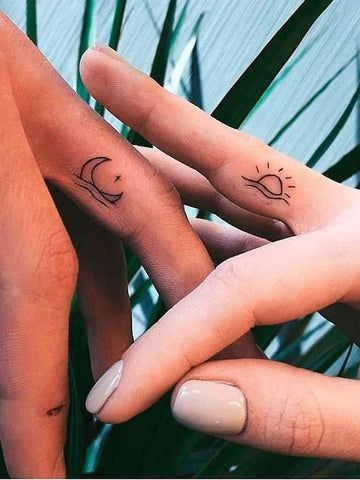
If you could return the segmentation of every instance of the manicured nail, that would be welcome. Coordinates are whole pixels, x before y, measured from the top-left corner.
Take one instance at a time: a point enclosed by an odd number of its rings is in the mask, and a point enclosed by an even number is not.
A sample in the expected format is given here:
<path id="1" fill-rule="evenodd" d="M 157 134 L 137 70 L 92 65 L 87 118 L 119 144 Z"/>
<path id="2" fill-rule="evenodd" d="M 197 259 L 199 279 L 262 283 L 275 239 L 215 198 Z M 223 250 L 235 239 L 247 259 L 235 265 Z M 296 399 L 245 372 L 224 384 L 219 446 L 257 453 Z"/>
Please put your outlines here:
<path id="1" fill-rule="evenodd" d="M 246 399 L 242 392 L 235 386 L 224 383 L 213 381 L 207 381 L 191 380 L 184 383 L 179 390 L 173 403 L 172 410 L 175 419 L 180 423 L 192 429 L 211 434 L 223 436 L 236 435 L 242 432 L 246 424 L 247 416 L 247 408 Z"/>
<path id="2" fill-rule="evenodd" d="M 101 43 L 95 43 L 92 48 L 102 53 L 103 53 L 113 59 L 119 61 L 124 61 L 120 55 L 113 49 L 106 45 Z"/>
<path id="3" fill-rule="evenodd" d="M 91 390 L 86 400 L 86 408 L 90 413 L 95 414 L 99 412 L 110 397 L 117 387 L 119 383 L 121 377 L 123 366 L 123 361 L 118 361 L 108 370 L 103 374 Z"/>

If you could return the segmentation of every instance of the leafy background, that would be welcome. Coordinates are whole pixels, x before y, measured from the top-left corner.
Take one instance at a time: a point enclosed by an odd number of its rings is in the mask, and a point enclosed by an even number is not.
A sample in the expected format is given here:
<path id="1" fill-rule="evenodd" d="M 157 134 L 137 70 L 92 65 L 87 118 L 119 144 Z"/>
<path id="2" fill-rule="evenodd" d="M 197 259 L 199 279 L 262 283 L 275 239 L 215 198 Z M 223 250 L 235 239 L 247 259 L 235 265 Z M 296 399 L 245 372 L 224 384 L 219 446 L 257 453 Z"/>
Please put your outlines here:
<path id="1" fill-rule="evenodd" d="M 133 143 L 145 142 L 134 132 L 130 131 L 90 99 L 79 78 L 77 67 L 79 56 L 94 40 L 108 43 L 119 50 L 130 62 L 150 74 L 167 88 L 188 99 L 226 123 L 254 134 L 282 151 L 338 180 L 357 187 L 360 168 L 359 153 L 359 73 L 358 50 L 360 34 L 360 0 L 58 0 L 0 0 L 0 6 L 32 39 L 74 89 Z M 84 410 L 84 399 L 92 383 L 82 318 L 75 298 L 71 315 L 70 364 L 71 407 L 66 452 L 69 476 L 100 477 L 140 477 L 313 478 L 360 477 L 360 466 L 349 462 L 291 458 L 227 443 L 183 428 L 172 421 L 167 395 L 146 412 L 123 425 L 111 426 L 95 422 Z M 257 339 L 270 357 L 329 374 L 355 378 L 360 359 L 359 348 L 350 344 L 344 333 L 316 314 L 286 325 L 256 330 Z M 135 334 L 139 335 L 161 315 L 163 305 L 136 258 L 128 251 L 129 289 L 132 299 Z M 189 208 L 189 215 L 208 215 Z M 2 477 L 7 475 L 3 464 Z"/>

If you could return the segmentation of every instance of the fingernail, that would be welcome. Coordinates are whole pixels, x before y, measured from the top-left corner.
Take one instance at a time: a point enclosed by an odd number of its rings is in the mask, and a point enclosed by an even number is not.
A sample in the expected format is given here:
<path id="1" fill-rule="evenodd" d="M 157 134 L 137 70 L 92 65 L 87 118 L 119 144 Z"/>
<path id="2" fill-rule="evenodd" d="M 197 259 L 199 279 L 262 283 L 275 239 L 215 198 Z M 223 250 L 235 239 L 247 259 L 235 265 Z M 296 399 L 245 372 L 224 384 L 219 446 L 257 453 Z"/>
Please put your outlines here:
<path id="1" fill-rule="evenodd" d="M 118 361 L 108 370 L 103 374 L 91 390 L 86 400 L 86 408 L 90 413 L 95 414 L 99 412 L 105 404 L 117 387 L 119 383 L 121 376 L 123 368 L 123 361 Z"/>
<path id="2" fill-rule="evenodd" d="M 224 383 L 212 381 L 208 381 L 190 380 L 182 385 L 176 396 L 175 400 L 172 407 L 173 415 L 176 420 L 189 428 L 211 434 L 224 436 L 231 435 L 236 435 L 242 432 L 246 424 L 247 416 L 247 408 L 246 399 L 243 393 L 235 386 Z"/>
<path id="3" fill-rule="evenodd" d="M 120 61 L 124 61 L 120 55 L 113 49 L 106 45 L 101 43 L 95 43 L 92 48 L 102 53 L 115 60 Z"/>

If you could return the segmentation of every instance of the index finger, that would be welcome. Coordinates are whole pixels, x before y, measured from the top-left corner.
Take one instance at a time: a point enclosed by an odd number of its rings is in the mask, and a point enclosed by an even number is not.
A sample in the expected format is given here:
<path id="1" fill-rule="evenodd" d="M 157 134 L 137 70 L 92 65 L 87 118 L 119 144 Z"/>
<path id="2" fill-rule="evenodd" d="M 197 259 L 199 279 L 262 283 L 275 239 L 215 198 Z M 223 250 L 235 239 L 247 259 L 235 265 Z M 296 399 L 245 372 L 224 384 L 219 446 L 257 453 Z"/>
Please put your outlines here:
<path id="1" fill-rule="evenodd" d="M 212 263 L 204 246 L 189 224 L 177 193 L 171 184 L 158 174 L 154 167 L 108 124 L 91 109 L 68 87 L 36 48 L 5 16 L 0 15 L 0 48 L 6 59 L 15 96 L 29 141 L 44 176 L 66 193 L 75 203 L 114 234 L 124 239 L 138 255 L 161 295 L 169 305 L 173 304 L 203 280 L 213 267 Z M 39 93 L 35 96 L 27 90 L 29 85 Z M 21 45 L 14 56 L 14 44 Z"/>
<path id="2" fill-rule="evenodd" d="M 92 49 L 87 51 L 83 57 L 81 67 L 82 78 L 93 96 L 122 121 L 140 133 L 153 144 L 173 157 L 203 173 L 217 189 L 235 203 L 255 213 L 283 221 L 296 233 L 304 232 L 325 224 L 338 215 L 344 207 L 351 204 L 354 193 L 351 189 L 343 187 L 264 144 L 255 138 L 226 126 L 191 104 L 165 90 L 149 77 L 134 68 L 112 50 L 101 45 L 97 45 Z M 337 193 L 339 202 L 329 208 L 328 197 Z"/>
<path id="3" fill-rule="evenodd" d="M 116 364 L 117 388 L 110 391 L 105 388 L 114 379 L 115 371 L 113 366 L 98 383 L 88 397 L 87 407 L 104 422 L 122 422 L 144 410 L 171 387 L 191 368 L 204 362 L 243 335 L 254 326 L 281 323 L 313 312 L 335 302 L 354 302 L 360 295 L 358 280 L 359 265 L 357 251 L 359 233 L 342 225 L 283 240 L 260 247 L 223 263 L 196 289 L 176 305 L 155 325 L 131 346 L 124 355 L 122 364 Z M 163 348 L 165 337 L 171 348 Z"/>

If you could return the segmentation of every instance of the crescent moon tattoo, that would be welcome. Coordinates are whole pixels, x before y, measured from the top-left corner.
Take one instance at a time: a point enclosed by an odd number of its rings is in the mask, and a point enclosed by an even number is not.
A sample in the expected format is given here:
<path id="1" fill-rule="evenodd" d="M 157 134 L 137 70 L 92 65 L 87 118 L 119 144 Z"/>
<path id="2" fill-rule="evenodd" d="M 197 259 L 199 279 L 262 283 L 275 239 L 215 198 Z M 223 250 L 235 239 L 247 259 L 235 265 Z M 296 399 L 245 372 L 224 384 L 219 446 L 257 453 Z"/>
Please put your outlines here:
<path id="1" fill-rule="evenodd" d="M 112 159 L 105 157 L 94 157 L 85 162 L 82 167 L 79 174 L 75 174 L 77 180 L 76 185 L 88 191 L 92 196 L 96 200 L 100 203 L 109 208 L 109 204 L 114 204 L 119 201 L 123 194 L 123 191 L 114 194 L 105 191 L 98 186 L 96 182 L 95 173 L 97 169 L 106 163 L 112 161 Z M 113 183 L 119 182 L 121 174 L 116 174 L 113 179 Z"/>
<path id="2" fill-rule="evenodd" d="M 262 193 L 262 195 L 269 199 L 276 200 L 280 200 L 284 202 L 288 205 L 290 205 L 289 201 L 291 197 L 286 189 L 290 189 L 297 188 L 292 183 L 292 176 L 283 176 L 279 173 L 283 171 L 283 168 L 278 169 L 275 173 L 270 170 L 270 165 L 267 161 L 267 169 L 271 171 L 269 173 L 261 174 L 259 167 L 256 164 L 256 170 L 260 177 L 258 178 L 249 178 L 242 175 L 242 178 L 246 181 L 245 186 L 253 188 Z"/>

